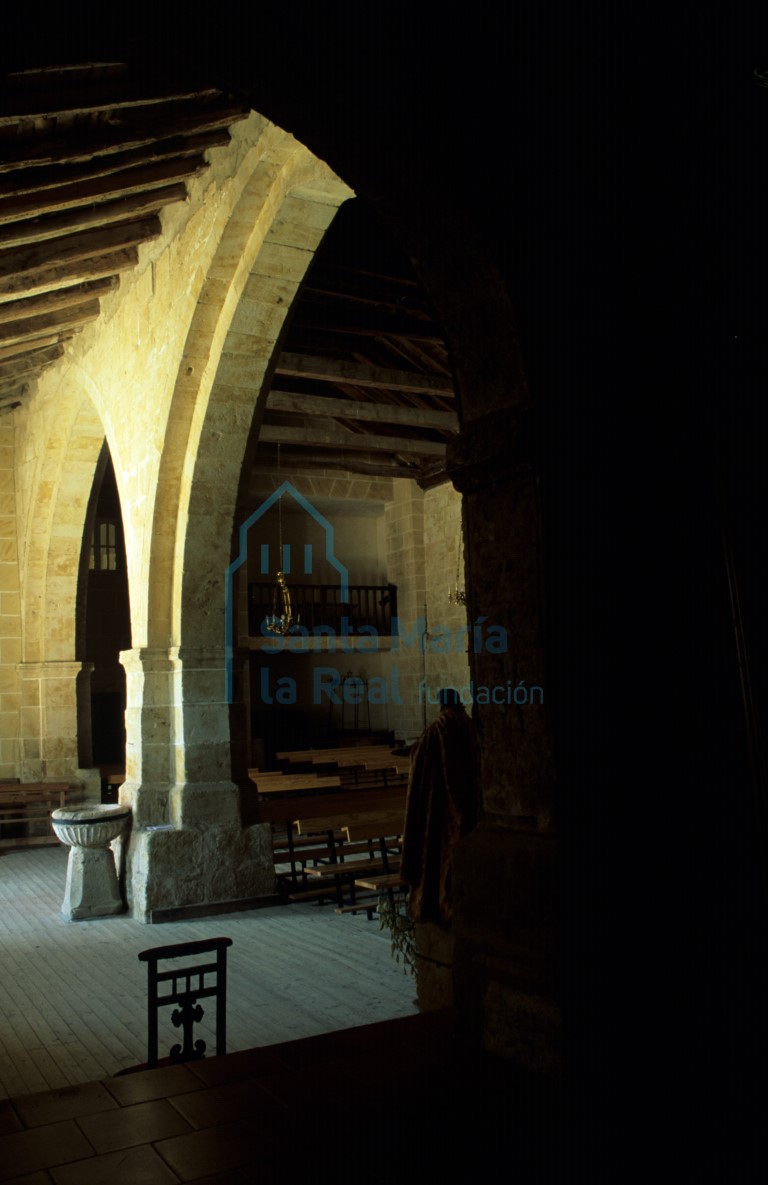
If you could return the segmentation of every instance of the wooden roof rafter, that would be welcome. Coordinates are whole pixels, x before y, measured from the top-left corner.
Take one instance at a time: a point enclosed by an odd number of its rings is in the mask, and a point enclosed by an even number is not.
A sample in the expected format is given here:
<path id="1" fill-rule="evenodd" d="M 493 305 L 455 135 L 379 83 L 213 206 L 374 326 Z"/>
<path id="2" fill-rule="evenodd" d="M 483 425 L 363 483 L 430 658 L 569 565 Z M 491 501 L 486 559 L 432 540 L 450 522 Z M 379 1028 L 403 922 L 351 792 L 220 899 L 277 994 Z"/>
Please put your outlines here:
<path id="1" fill-rule="evenodd" d="M 34 388 L 34 381 L 63 355 L 63 343 L 99 316 L 101 298 L 118 288 L 120 274 L 137 266 L 140 247 L 158 238 L 162 230 L 159 214 L 169 205 L 187 200 L 187 184 L 208 168 L 205 152 L 229 143 L 231 125 L 249 114 L 250 108 L 211 85 L 148 81 L 119 63 L 86 63 L 21 71 L 7 77 L 0 98 L 0 398 L 5 408 L 21 403 Z"/>

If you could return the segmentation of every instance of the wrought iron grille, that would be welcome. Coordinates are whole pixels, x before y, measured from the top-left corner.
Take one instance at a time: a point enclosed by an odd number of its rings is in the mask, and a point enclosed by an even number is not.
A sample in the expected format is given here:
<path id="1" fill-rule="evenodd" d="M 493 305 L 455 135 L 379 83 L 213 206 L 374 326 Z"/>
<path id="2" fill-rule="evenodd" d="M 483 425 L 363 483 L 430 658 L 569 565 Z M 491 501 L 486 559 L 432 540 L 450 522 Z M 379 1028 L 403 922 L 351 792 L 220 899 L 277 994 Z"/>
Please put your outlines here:
<path id="1" fill-rule="evenodd" d="M 193 1026 L 203 1020 L 204 1010 L 197 1000 L 210 997 L 215 999 L 216 1009 L 215 1016 L 216 1056 L 226 1053 L 226 1012 L 227 948 L 232 945 L 232 938 L 221 937 L 153 948 L 138 953 L 139 960 L 148 963 L 148 1067 L 158 1066 L 158 1024 L 160 1007 L 177 1005 L 171 1016 L 172 1024 L 183 1031 L 183 1043 L 174 1045 L 170 1051 L 170 1061 L 174 1063 L 199 1059 L 205 1056 L 206 1046 L 203 1040 L 194 1040 Z M 193 965 L 160 970 L 158 964 L 165 961 L 205 955 L 215 953 L 215 961 L 196 961 Z"/>

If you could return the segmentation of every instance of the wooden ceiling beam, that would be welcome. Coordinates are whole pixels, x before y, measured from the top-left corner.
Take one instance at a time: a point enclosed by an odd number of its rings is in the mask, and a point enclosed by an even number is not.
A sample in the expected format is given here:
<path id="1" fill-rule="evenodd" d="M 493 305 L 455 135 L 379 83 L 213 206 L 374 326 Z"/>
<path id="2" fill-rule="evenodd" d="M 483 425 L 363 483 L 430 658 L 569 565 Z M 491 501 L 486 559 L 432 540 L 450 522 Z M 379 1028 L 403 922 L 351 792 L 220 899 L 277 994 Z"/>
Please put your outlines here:
<path id="1" fill-rule="evenodd" d="M 70 286 L 74 282 L 84 282 L 118 274 L 133 268 L 138 264 L 138 246 L 131 246 L 120 250 L 108 251 L 84 260 L 79 259 L 55 266 L 42 266 L 34 271 L 21 275 L 0 276 L 0 301 L 17 298 L 21 295 L 31 296 Z"/>
<path id="2" fill-rule="evenodd" d="M 0 195 L 7 197 L 33 194 L 68 186 L 84 185 L 97 179 L 136 169 L 201 155 L 209 149 L 229 142 L 228 128 L 218 130 L 162 143 L 152 142 L 137 150 L 117 151 L 113 154 L 89 158 L 81 164 L 19 169 L 4 177 L 0 176 Z"/>
<path id="3" fill-rule="evenodd" d="M 91 299 L 77 305 L 51 312 L 6 323 L 0 327 L 0 345 L 11 344 L 16 342 L 31 341 L 40 337 L 46 337 L 52 332 L 60 333 L 77 330 L 98 317 L 100 310 L 100 303 L 98 299 Z"/>
<path id="4" fill-rule="evenodd" d="M 80 303 L 87 298 L 105 295 L 119 287 L 119 276 L 109 276 L 102 279 L 91 281 L 24 299 L 10 301 L 0 304 L 0 324 L 53 311 Z"/>
<path id="5" fill-rule="evenodd" d="M 11 399 L 13 398 L 0 402 L 0 416 L 3 416 L 21 406 L 21 398 Z"/>
<path id="6" fill-rule="evenodd" d="M 331 417 L 372 422 L 398 424 L 415 427 L 432 428 L 447 431 L 458 431 L 458 417 L 453 413 L 423 408 L 411 408 L 359 400 L 346 400 L 285 392 L 272 389 L 268 395 L 267 406 L 269 410 L 321 416 L 326 415 Z"/>
<path id="7" fill-rule="evenodd" d="M 292 325 L 292 330 L 329 335 L 347 335 L 354 338 L 361 337 L 383 340 L 388 338 L 418 341 L 440 346 L 444 346 L 444 338 L 437 333 L 434 325 L 427 322 L 419 322 L 393 317 L 388 325 L 384 319 L 371 318 L 367 321 L 362 320 L 358 324 L 351 323 L 347 317 L 342 321 L 335 317 L 318 315 L 317 307 L 300 308 Z"/>
<path id="8" fill-rule="evenodd" d="M 404 437 L 392 437 L 375 435 L 367 433 L 352 433 L 331 426 L 324 419 L 309 427 L 301 428 L 263 423 L 259 435 L 259 440 L 268 443 L 338 448 L 354 451 L 358 450 L 422 456 L 444 456 L 445 447 L 443 443 Z"/>
<path id="9" fill-rule="evenodd" d="M 144 81 L 128 77 L 110 81 L 108 86 L 86 83 L 79 87 L 58 87 L 54 85 L 47 91 L 35 87 L 30 95 L 24 95 L 22 90 L 14 88 L 0 99 L 0 126 L 38 119 L 42 117 L 80 116 L 102 112 L 123 111 L 139 108 L 154 108 L 171 103 L 193 102 L 220 97 L 222 92 L 212 87 L 196 90 L 184 88 L 148 92 Z"/>
<path id="10" fill-rule="evenodd" d="M 330 452 L 314 449 L 311 451 L 281 450 L 281 468 L 286 472 L 306 472 L 328 470 L 343 471 L 374 477 L 400 477 L 419 479 L 421 467 L 418 461 L 407 463 L 394 460 L 387 462 L 375 454 Z M 258 468 L 264 467 L 260 461 Z"/>
<path id="11" fill-rule="evenodd" d="M 35 341 L 32 346 L 28 343 L 21 343 L 13 345 L 0 347 L 0 361 L 4 361 L 23 358 L 30 356 L 33 350 L 40 350 L 48 348 L 54 348 L 60 344 L 63 339 L 57 334 L 52 334 L 48 338 Z"/>
<path id="12" fill-rule="evenodd" d="M 399 389 L 403 391 L 452 397 L 454 393 L 450 380 L 353 362 L 338 358 L 313 357 L 285 352 L 280 355 L 275 373 L 279 375 L 304 378 L 324 382 L 345 382 L 361 388 Z"/>
<path id="13" fill-rule="evenodd" d="M 20 381 L 28 375 L 34 375 L 63 356 L 64 350 L 63 345 L 57 344 L 41 349 L 37 348 L 26 352 L 16 359 L 0 360 L 0 380 L 14 378 Z"/>
<path id="14" fill-rule="evenodd" d="M 27 394 L 29 390 L 30 384 L 36 376 L 33 376 L 22 379 L 4 379 L 0 378 L 0 403 L 4 399 L 10 397 L 17 398 L 21 398 Z"/>
<path id="15" fill-rule="evenodd" d="M 9 227 L 0 227 L 0 245 L 5 246 L 36 243 L 72 232 L 115 223 L 154 213 L 171 203 L 187 201 L 187 191 L 184 182 L 174 184 L 116 200 L 87 206 L 62 215 L 48 216 L 15 223 Z"/>
<path id="16" fill-rule="evenodd" d="M 318 297 L 322 300 L 334 300 L 368 307 L 381 308 L 401 315 L 406 312 L 417 317 L 423 315 L 425 321 L 431 321 L 429 314 L 417 303 L 404 304 L 402 299 L 393 296 L 363 295 L 351 289 L 323 287 L 309 285 L 303 290 L 308 297 Z"/>
<path id="17" fill-rule="evenodd" d="M 183 182 L 203 172 L 209 167 L 201 155 L 197 154 L 189 157 L 180 157 L 89 179 L 85 181 L 65 184 L 29 192 L 25 195 L 0 196 L 0 225 L 12 223 L 74 209 L 96 202 L 101 203 L 160 188 L 174 182 Z"/>
<path id="18" fill-rule="evenodd" d="M 248 116 L 249 111 L 241 106 L 229 106 L 182 117 L 157 113 L 154 120 L 145 122 L 131 120 L 131 124 L 101 125 L 92 133 L 80 131 L 76 137 L 69 137 L 65 140 L 55 135 L 35 140 L 32 144 L 22 138 L 23 149 L 14 154 L 8 151 L 0 162 L 0 174 L 32 168 L 40 170 L 53 164 L 60 170 L 68 166 L 87 162 L 96 163 L 94 159 L 151 147 L 152 155 L 144 153 L 143 160 L 156 159 L 158 155 L 176 155 L 182 149 L 201 151 L 208 147 L 226 145 L 230 138 L 227 129 L 234 123 Z M 202 135 L 221 129 L 217 136 Z M 7 141 L 9 150 L 13 142 Z"/>
<path id="19" fill-rule="evenodd" d="M 162 230 L 159 216 L 138 221 L 118 224 L 77 233 L 19 248 L 0 250 L 0 289 L 3 283 L 18 282 L 17 290 L 23 290 L 25 277 L 32 276 L 43 271 L 86 261 L 91 258 L 97 258 L 109 252 L 123 250 L 157 238 Z"/>

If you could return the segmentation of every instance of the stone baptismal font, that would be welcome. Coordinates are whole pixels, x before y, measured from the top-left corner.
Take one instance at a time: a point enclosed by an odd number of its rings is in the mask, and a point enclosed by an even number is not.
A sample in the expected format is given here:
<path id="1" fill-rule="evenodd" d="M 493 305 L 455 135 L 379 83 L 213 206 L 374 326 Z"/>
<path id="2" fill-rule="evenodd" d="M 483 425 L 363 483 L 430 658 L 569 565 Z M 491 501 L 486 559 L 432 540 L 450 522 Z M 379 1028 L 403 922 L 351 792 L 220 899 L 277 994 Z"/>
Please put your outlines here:
<path id="1" fill-rule="evenodd" d="M 113 915 L 123 912 L 125 908 L 118 881 L 111 843 L 120 836 L 131 815 L 131 808 L 118 805 L 94 805 L 77 809 L 60 808 L 52 812 L 51 819 L 54 831 L 59 840 L 70 847 L 62 915 L 69 921 Z"/>

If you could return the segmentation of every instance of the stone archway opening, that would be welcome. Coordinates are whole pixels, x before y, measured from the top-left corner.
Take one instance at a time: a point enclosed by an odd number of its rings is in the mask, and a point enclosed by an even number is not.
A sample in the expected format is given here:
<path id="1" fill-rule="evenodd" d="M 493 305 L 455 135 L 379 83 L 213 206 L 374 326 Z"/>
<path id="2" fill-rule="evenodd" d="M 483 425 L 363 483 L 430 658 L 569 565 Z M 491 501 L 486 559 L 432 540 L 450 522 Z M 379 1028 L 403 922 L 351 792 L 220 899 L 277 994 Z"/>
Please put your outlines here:
<path id="1" fill-rule="evenodd" d="M 248 559 L 238 568 L 232 628 L 239 703 L 231 724 L 245 736 L 245 754 L 238 763 L 273 769 L 275 752 L 363 733 L 401 744 L 411 744 L 438 710 L 428 688 L 446 684 L 468 686 L 466 607 L 451 597 L 457 583 L 464 584 L 461 503 L 445 472 L 446 443 L 458 428 L 452 369 L 441 327 L 408 259 L 365 199 L 354 197 L 342 205 L 317 249 L 293 304 L 254 412 L 238 497 L 232 554 L 239 556 L 243 528 L 257 518 L 247 535 Z M 285 569 L 299 621 L 295 636 L 278 645 L 262 636 L 279 568 Z M 334 552 L 349 574 L 349 610 L 339 605 L 339 579 L 319 553 L 327 549 L 324 532 L 332 532 Z M 361 703 L 345 702 L 344 679 L 363 687 Z M 260 512 L 287 481 L 290 490 L 262 518 Z M 232 734 L 234 749 L 242 751 L 241 736 Z"/>
<path id="2" fill-rule="evenodd" d="M 119 494 L 112 457 L 105 440 L 95 474 L 84 529 L 79 574 L 77 614 L 77 656 L 90 670 L 90 702 L 85 709 L 89 714 L 93 765 L 102 772 L 102 785 L 125 766 L 125 720 L 126 692 L 125 671 L 120 661 L 120 652 L 131 647 L 130 601 L 125 546 L 125 535 Z"/>

